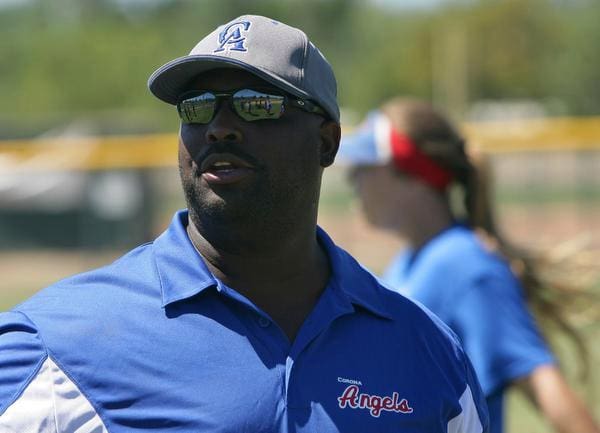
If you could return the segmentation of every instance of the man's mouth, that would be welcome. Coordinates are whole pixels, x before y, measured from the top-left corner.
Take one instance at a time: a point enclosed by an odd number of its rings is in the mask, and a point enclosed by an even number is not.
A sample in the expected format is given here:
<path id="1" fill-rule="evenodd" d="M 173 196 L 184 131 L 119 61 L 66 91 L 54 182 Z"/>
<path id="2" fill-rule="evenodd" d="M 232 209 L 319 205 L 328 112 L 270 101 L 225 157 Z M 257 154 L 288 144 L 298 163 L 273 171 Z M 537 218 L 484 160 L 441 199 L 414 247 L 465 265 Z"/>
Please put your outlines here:
<path id="1" fill-rule="evenodd" d="M 233 170 L 237 168 L 237 166 L 229 162 L 222 161 L 218 161 L 210 166 L 207 171 L 228 171 Z"/>
<path id="2" fill-rule="evenodd" d="M 233 154 L 221 153 L 223 154 L 212 154 L 207 156 L 200 164 L 200 170 L 202 178 L 210 184 L 229 184 L 238 182 L 244 179 L 253 173 L 255 169 L 252 165 L 243 159 Z"/>

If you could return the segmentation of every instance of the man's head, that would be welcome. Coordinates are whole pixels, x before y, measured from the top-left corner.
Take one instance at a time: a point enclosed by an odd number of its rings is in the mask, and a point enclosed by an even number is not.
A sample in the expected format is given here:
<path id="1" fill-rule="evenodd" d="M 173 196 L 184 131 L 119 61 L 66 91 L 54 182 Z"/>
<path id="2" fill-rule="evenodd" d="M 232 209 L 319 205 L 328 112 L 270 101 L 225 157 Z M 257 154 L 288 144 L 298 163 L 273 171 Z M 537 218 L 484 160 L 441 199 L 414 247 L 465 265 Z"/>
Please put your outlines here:
<path id="1" fill-rule="evenodd" d="M 151 76 L 148 83 L 150 89 L 155 96 L 171 104 L 175 104 L 194 78 L 206 71 L 219 68 L 243 69 L 261 78 L 288 93 L 302 99 L 314 101 L 326 111 L 331 119 L 339 123 L 339 108 L 337 104 L 337 92 L 335 76 L 330 65 L 321 53 L 302 31 L 266 17 L 249 15 L 243 15 L 219 27 L 199 42 L 191 51 L 189 55 L 172 60 L 155 71 Z"/>
<path id="2" fill-rule="evenodd" d="M 172 61 L 157 70 L 149 80 L 149 88 L 159 98 L 176 105 L 181 119 L 179 161 L 182 182 L 192 221 L 205 230 L 226 224 L 260 231 L 268 226 L 302 225 L 315 222 L 322 170 L 332 164 L 338 147 L 340 133 L 335 80 L 330 66 L 318 50 L 301 31 L 264 17 L 242 16 L 220 27 L 198 43 L 189 55 Z"/>

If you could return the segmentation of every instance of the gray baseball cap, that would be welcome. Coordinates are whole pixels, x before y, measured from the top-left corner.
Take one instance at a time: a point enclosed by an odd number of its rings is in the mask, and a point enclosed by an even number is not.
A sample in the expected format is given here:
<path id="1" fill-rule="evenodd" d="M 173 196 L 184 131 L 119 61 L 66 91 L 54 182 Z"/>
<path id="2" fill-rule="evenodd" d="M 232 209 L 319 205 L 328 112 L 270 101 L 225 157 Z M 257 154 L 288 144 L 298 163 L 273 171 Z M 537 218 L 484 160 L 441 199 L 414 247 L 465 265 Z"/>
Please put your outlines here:
<path id="1" fill-rule="evenodd" d="M 191 51 L 189 55 L 175 59 L 158 68 L 149 78 L 148 85 L 151 92 L 160 99 L 171 104 L 176 104 L 179 97 L 194 78 L 201 73 L 215 68 L 237 68 L 246 70 L 292 95 L 315 102 L 325 110 L 332 119 L 339 123 L 340 116 L 337 101 L 337 86 L 332 68 L 323 55 L 301 30 L 263 16 L 243 15 L 219 27 L 199 42 Z"/>

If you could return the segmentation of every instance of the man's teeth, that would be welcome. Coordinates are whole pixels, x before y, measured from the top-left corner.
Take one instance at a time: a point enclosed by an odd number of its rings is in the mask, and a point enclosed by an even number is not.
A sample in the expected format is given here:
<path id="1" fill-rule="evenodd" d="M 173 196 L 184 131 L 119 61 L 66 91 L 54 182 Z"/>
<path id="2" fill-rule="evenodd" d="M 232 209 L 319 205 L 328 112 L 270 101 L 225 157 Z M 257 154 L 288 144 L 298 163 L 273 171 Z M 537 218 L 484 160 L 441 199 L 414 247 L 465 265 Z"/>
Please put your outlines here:
<path id="1" fill-rule="evenodd" d="M 213 164 L 213 167 L 217 169 L 224 169 L 233 168 L 232 164 L 228 162 L 217 162 Z"/>

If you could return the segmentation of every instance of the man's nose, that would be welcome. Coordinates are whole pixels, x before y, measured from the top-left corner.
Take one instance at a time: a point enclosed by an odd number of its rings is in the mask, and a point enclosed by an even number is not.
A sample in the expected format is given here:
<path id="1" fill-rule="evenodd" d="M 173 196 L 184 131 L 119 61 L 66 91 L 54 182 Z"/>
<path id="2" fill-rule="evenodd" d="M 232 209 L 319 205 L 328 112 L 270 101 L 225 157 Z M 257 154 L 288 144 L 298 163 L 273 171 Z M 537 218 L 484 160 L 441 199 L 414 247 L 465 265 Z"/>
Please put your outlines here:
<path id="1" fill-rule="evenodd" d="M 226 103 L 221 103 L 217 108 L 216 113 L 206 129 L 206 140 L 208 143 L 225 142 L 241 142 L 242 138 L 242 134 L 239 128 L 241 120 Z"/>

